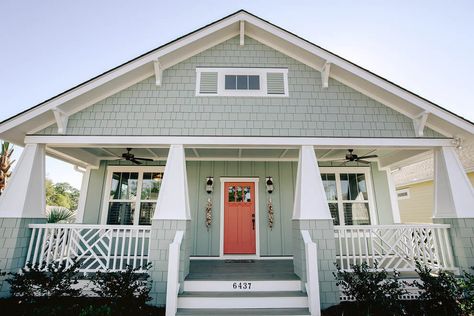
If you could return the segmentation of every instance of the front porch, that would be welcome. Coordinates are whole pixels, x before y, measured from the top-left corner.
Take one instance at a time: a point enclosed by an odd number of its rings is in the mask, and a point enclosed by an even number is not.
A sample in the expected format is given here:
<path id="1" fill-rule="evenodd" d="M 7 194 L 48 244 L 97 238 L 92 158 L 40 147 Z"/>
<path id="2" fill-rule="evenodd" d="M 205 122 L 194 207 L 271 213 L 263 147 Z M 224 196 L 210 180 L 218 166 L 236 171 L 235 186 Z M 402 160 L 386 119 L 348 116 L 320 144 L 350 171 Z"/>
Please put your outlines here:
<path id="1" fill-rule="evenodd" d="M 332 276 L 336 262 L 343 270 L 350 270 L 352 264 L 378 262 L 380 268 L 410 273 L 414 271 L 416 261 L 433 268 L 457 272 L 473 264 L 473 258 L 463 250 L 469 248 L 466 239 L 474 239 L 474 232 L 470 226 L 474 196 L 450 141 L 445 139 L 424 140 L 418 139 L 272 139 L 216 138 L 212 140 L 199 138 L 172 138 L 155 137 L 128 139 L 83 137 L 80 141 L 67 136 L 41 137 L 31 136 L 15 173 L 8 189 L 0 200 L 0 210 L 4 233 L 12 236 L 5 245 L 14 256 L 5 255 L 8 269 L 14 271 L 30 263 L 45 267 L 51 262 L 64 262 L 69 265 L 76 259 L 81 263 L 80 272 L 91 273 L 99 270 L 122 271 L 130 264 L 135 268 L 152 263 L 153 304 L 166 305 L 172 316 L 180 306 L 195 306 L 193 297 L 186 296 L 186 287 L 208 268 L 209 276 L 223 282 L 209 292 L 227 292 L 224 287 L 246 283 L 260 277 L 269 282 L 284 281 L 299 285 L 294 306 L 279 307 L 297 308 L 297 303 L 315 315 L 318 309 L 338 303 L 341 295 Z M 395 191 L 390 179 L 390 168 L 432 151 L 436 154 L 436 201 L 433 213 L 438 224 L 424 225 L 402 225 L 399 221 Z M 44 204 L 44 156 L 46 152 L 90 163 L 86 167 L 79 211 L 79 223 L 70 225 L 38 223 Z M 251 236 L 252 248 L 244 240 L 245 252 L 226 247 L 228 229 L 241 223 L 248 225 L 245 237 Z M 155 160 L 140 166 L 116 161 L 121 150 L 128 147 L 138 148 L 135 153 Z M 355 148 L 360 155 L 378 155 L 366 164 L 350 162 L 344 165 L 336 158 L 343 157 L 348 148 Z M 247 216 L 226 219 L 226 209 L 247 209 Z M 226 297 L 236 295 L 233 286 L 221 301 L 233 305 Z M 209 199 L 212 205 L 210 214 L 206 210 Z M 209 178 L 213 178 L 214 184 L 207 188 Z M 267 308 L 250 304 L 248 308 Z M 34 218 L 32 223 L 21 218 Z M 273 181 L 271 190 L 267 178 Z M 188 145 L 169 145 L 178 142 Z M 207 286 L 200 283 L 201 291 Z M 269 213 L 269 201 L 273 206 Z"/>

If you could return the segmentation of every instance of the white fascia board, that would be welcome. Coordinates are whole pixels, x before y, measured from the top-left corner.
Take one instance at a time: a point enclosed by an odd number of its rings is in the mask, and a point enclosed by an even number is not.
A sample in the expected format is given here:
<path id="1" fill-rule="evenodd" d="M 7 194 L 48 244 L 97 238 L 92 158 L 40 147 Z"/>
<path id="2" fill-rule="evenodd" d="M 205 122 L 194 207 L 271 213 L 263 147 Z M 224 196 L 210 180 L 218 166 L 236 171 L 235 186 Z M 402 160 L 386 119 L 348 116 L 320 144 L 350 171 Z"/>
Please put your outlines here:
<path id="1" fill-rule="evenodd" d="M 248 146 L 249 148 L 256 147 L 273 147 L 271 146 L 296 147 L 305 145 L 316 146 L 319 148 L 347 148 L 350 146 L 354 148 L 370 146 L 379 147 L 426 148 L 443 146 L 448 147 L 453 147 L 452 139 L 394 138 L 317 138 L 308 137 L 306 138 L 294 137 L 211 137 L 169 136 L 50 136 L 33 135 L 25 137 L 25 143 L 45 143 L 51 146 L 62 147 L 94 146 L 113 145 L 125 145 L 134 144 L 134 146 L 147 145 L 159 145 L 168 146 L 172 144 L 183 144 L 189 146 L 212 148 L 227 146 L 233 147 Z"/>

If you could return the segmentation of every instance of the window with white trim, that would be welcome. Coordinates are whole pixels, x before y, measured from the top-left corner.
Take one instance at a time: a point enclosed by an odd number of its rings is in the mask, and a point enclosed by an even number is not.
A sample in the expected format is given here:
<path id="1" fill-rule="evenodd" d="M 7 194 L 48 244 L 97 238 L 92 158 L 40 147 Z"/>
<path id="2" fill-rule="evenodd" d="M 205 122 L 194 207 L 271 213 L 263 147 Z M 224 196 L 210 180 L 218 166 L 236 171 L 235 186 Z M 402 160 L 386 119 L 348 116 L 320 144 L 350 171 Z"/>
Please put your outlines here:
<path id="1" fill-rule="evenodd" d="M 372 202 L 372 197 L 370 181 L 370 171 L 366 168 L 354 169 L 356 168 L 327 168 L 321 167 L 321 175 L 330 211 L 334 221 L 334 225 L 369 225 L 372 223 L 371 218 L 371 213 L 373 209 Z"/>
<path id="2" fill-rule="evenodd" d="M 275 97 L 288 97 L 288 68 L 205 68 L 199 67 L 195 69 L 197 74 L 196 81 L 196 96 L 252 96 Z"/>
<path id="3" fill-rule="evenodd" d="M 163 167 L 110 167 L 109 169 L 106 187 L 106 195 L 104 204 L 105 218 L 103 216 L 103 222 L 112 225 L 151 225 L 151 221 L 156 205 L 163 175 Z"/>

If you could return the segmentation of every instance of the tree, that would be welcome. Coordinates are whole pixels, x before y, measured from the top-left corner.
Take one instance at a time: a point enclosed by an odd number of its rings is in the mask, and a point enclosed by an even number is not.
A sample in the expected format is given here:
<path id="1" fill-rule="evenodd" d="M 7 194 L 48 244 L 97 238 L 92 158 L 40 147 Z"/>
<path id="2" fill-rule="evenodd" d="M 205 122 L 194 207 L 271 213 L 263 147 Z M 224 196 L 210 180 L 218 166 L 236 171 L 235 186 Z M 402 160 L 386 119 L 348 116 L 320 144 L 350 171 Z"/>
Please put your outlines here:
<path id="1" fill-rule="evenodd" d="M 6 186 L 8 178 L 12 175 L 10 169 L 14 161 L 11 161 L 10 159 L 13 152 L 13 146 L 10 147 L 10 143 L 8 142 L 2 142 L 1 146 L 0 157 L 0 194 L 3 192 Z"/>
<path id="2" fill-rule="evenodd" d="M 68 183 L 64 182 L 54 184 L 51 179 L 46 179 L 45 185 L 46 193 L 46 204 L 49 206 L 57 206 L 66 208 L 69 210 L 73 211 L 77 210 L 78 204 L 79 195 L 79 191 Z"/>

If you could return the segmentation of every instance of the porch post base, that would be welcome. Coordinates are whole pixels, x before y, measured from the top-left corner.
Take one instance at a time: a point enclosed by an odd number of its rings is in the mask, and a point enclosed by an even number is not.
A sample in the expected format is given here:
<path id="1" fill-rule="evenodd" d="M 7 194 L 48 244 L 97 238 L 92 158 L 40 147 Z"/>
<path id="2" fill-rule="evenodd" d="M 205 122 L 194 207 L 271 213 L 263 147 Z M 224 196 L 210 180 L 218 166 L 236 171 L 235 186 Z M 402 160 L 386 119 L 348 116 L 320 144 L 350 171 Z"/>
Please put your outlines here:
<path id="1" fill-rule="evenodd" d="M 294 271 L 305 284 L 306 280 L 306 265 L 304 244 L 300 232 L 302 230 L 307 230 L 310 234 L 313 241 L 317 246 L 319 284 L 321 307 L 322 309 L 339 304 L 340 298 L 339 290 L 334 277 L 332 273 L 336 271 L 334 263 L 336 262 L 336 248 L 334 228 L 332 219 L 311 219 L 299 220 L 293 219 L 293 243 L 294 255 L 293 259 L 294 265 Z"/>
<path id="2" fill-rule="evenodd" d="M 449 230 L 454 260 L 454 264 L 459 268 L 461 273 L 464 270 L 468 271 L 470 267 L 474 267 L 474 252 L 473 248 L 474 242 L 474 218 L 433 218 L 433 223 L 446 224 L 452 225 Z"/>
<path id="3" fill-rule="evenodd" d="M 189 272 L 189 260 L 191 249 L 190 237 L 191 225 L 191 220 L 185 220 L 159 219 L 153 219 L 151 228 L 149 260 L 152 266 L 149 272 L 152 280 L 152 289 L 150 293 L 152 299 L 148 304 L 156 306 L 164 306 L 166 302 L 166 295 L 169 245 L 172 243 L 177 231 L 184 231 L 184 237 L 181 248 L 180 257 L 180 266 L 179 281 L 181 285 Z M 182 292 L 182 285 L 180 290 Z"/>
<path id="4" fill-rule="evenodd" d="M 15 273 L 24 267 L 32 231 L 28 226 L 30 224 L 39 224 L 47 222 L 44 218 L 0 218 L 0 270 L 3 272 L 10 272 Z M 0 297 L 10 297 L 10 287 L 8 283 L 4 281 L 4 277 L 0 277 Z"/>

